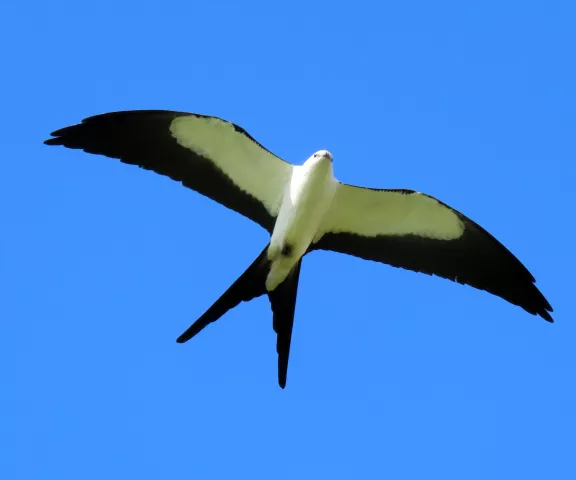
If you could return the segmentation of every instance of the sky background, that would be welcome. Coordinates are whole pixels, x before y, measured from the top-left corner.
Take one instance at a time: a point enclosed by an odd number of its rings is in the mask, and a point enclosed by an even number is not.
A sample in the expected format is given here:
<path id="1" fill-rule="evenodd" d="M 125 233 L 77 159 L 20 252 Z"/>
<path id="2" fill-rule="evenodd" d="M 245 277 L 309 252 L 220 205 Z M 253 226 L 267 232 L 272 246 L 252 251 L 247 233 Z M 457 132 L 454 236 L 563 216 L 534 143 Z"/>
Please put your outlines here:
<path id="1" fill-rule="evenodd" d="M 576 5 L 571 1 L 266 2 L 63 2 L 4 2 L 0 9 L 1 90 L 0 95 L 0 245 L 0 479 L 200 478 L 301 479 L 311 478 L 576 479 L 576 346 L 574 188 L 576 169 L 576 69 L 574 61 Z M 298 164 L 319 148 L 332 151 L 337 179 L 364 186 L 416 189 L 436 196 L 485 226 L 524 262 L 555 309 L 553 326 L 487 293 L 446 281 L 324 251 L 306 257 L 301 276 L 287 388 L 277 386 L 275 340 L 266 297 L 238 307 L 184 346 L 174 341 L 243 271 L 267 242 L 267 234 L 254 223 L 167 179 L 114 160 L 41 144 L 51 131 L 104 111 L 151 108 L 170 109 L 215 115 L 236 122 L 277 155 Z"/>

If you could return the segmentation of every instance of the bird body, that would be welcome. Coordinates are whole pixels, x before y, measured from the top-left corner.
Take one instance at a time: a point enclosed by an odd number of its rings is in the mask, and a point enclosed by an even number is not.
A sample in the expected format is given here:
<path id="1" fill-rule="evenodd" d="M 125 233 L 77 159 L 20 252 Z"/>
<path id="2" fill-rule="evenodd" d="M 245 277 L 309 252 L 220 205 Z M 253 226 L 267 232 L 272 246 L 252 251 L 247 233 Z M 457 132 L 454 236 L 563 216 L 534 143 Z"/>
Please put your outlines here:
<path id="1" fill-rule="evenodd" d="M 274 290 L 286 277 L 289 272 L 299 259 L 303 256 L 318 233 L 321 224 L 331 204 L 338 184 L 333 175 L 332 158 L 331 153 L 324 151 L 320 151 L 311 156 L 303 165 L 294 167 L 290 180 L 286 185 L 282 203 L 271 238 L 267 257 L 272 261 L 271 270 L 266 281 L 266 287 L 268 291 Z"/>

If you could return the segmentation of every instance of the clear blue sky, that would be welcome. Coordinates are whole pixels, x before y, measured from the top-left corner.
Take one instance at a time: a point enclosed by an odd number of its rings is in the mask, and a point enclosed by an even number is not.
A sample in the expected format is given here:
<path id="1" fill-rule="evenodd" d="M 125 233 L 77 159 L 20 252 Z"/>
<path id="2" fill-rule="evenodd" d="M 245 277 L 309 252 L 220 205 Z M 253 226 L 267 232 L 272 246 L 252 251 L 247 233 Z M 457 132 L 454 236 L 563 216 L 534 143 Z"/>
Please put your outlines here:
<path id="1" fill-rule="evenodd" d="M 576 151 L 575 3 L 570 1 L 378 2 L 158 2 L 155 8 L 141 2 L 67 2 L 55 1 L 0 6 L 0 42 L 2 53 L 1 127 L 0 424 L 0 477 L 7 479 L 230 479 L 384 478 L 403 479 L 576 479 L 576 347 L 574 190 Z M 555 309 L 553 326 L 488 294 L 445 281 L 333 253 L 315 253 L 305 259 L 300 285 L 287 389 L 277 387 L 275 341 L 267 298 L 240 306 L 186 345 L 177 345 L 174 339 L 230 285 L 268 241 L 265 232 L 248 220 L 160 176 L 105 158 L 41 144 L 50 132 L 98 112 L 146 108 L 174 109 L 220 116 L 238 123 L 272 151 L 297 164 L 324 147 L 333 153 L 337 179 L 358 185 L 421 190 L 453 205 L 491 231 L 527 265 Z"/>

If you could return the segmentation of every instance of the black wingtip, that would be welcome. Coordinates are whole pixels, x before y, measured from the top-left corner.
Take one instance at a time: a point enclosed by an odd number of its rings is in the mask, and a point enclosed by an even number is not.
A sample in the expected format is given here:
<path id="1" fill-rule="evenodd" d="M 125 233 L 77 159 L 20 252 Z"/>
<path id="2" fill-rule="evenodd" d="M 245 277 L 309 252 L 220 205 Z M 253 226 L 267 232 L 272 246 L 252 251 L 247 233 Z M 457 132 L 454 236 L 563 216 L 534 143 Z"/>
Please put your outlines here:
<path id="1" fill-rule="evenodd" d="M 56 145 L 64 145 L 64 138 L 67 134 L 76 130 L 77 125 L 72 125 L 74 126 L 65 127 L 54 131 L 50 133 L 50 138 L 43 141 L 43 144 L 51 146 Z"/>
<path id="2" fill-rule="evenodd" d="M 523 307 L 524 309 L 533 314 L 539 316 L 549 323 L 554 323 L 551 313 L 554 311 L 552 307 L 539 290 L 533 284 L 535 291 L 536 289 L 538 303 L 537 306 L 530 308 Z"/>
<path id="3" fill-rule="evenodd" d="M 53 138 L 51 138 L 44 141 L 43 144 L 51 146 L 54 145 L 59 145 L 59 138 L 57 137 Z"/>

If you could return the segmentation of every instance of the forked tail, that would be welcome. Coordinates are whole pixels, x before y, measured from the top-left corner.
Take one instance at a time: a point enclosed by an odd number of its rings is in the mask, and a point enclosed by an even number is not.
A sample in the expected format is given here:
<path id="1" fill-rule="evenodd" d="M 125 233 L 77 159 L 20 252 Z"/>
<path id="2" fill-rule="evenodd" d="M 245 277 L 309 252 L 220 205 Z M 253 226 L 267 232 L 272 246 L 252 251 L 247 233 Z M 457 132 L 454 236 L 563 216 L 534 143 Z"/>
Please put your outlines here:
<path id="1" fill-rule="evenodd" d="M 230 310 L 238 305 L 243 301 L 248 301 L 267 293 L 270 301 L 273 313 L 273 327 L 277 335 L 278 369 L 278 381 L 281 388 L 285 387 L 286 383 L 288 363 L 296 300 L 301 260 L 295 265 L 285 280 L 271 292 L 267 292 L 265 285 L 271 264 L 267 257 L 268 244 L 255 260 L 248 268 L 209 309 L 199 318 L 177 339 L 177 343 L 184 343 L 191 339 L 208 325 L 217 320 Z"/>
<path id="2" fill-rule="evenodd" d="M 278 382 L 281 388 L 285 388 L 287 376 L 288 363 L 295 310 L 298 285 L 301 263 L 302 259 L 300 259 L 283 282 L 274 290 L 268 293 L 273 313 L 273 327 L 277 335 L 278 371 Z"/>
<path id="3" fill-rule="evenodd" d="M 266 278 L 270 269 L 270 262 L 267 257 L 268 244 L 266 247 L 249 267 L 203 315 L 199 318 L 181 335 L 177 339 L 177 343 L 184 343 L 191 339 L 209 324 L 216 321 L 227 312 L 238 305 L 243 301 L 249 301 L 266 293 L 265 284 Z"/>

